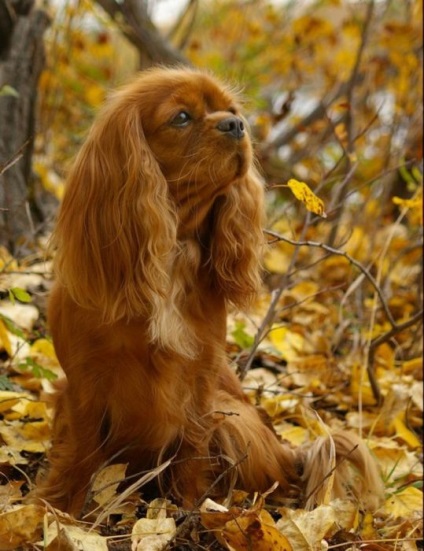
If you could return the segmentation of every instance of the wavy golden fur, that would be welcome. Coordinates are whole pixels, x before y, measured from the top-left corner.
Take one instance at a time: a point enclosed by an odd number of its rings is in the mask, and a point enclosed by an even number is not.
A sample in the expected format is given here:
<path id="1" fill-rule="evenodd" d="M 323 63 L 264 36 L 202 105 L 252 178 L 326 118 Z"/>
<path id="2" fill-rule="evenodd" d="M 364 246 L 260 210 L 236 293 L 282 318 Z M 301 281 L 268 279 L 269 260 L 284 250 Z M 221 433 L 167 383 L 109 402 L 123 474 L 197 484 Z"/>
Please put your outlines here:
<path id="1" fill-rule="evenodd" d="M 67 377 L 58 394 L 49 472 L 40 483 L 38 494 L 59 508 L 78 514 L 83 507 L 93 474 L 110 459 L 129 463 L 129 473 L 141 473 L 156 466 L 161 460 L 176 456 L 162 481 L 161 489 L 191 505 L 209 489 L 224 496 L 230 477 L 216 478 L 228 468 L 240 488 L 264 491 L 278 480 L 282 495 L 314 505 L 314 496 L 307 495 L 327 474 L 332 448 L 337 457 L 346 456 L 360 470 L 364 500 L 379 492 L 378 473 L 363 443 L 346 436 L 323 439 L 310 449 L 294 449 L 280 442 L 242 392 L 241 385 L 226 361 L 226 317 L 228 304 L 245 309 L 260 290 L 260 260 L 263 244 L 263 186 L 253 166 L 252 149 L 236 95 L 209 75 L 195 70 L 156 68 L 141 74 L 111 97 L 98 116 L 74 164 L 54 232 L 56 283 L 49 303 L 49 320 L 57 354 Z M 343 483 L 336 492 L 344 493 Z"/>

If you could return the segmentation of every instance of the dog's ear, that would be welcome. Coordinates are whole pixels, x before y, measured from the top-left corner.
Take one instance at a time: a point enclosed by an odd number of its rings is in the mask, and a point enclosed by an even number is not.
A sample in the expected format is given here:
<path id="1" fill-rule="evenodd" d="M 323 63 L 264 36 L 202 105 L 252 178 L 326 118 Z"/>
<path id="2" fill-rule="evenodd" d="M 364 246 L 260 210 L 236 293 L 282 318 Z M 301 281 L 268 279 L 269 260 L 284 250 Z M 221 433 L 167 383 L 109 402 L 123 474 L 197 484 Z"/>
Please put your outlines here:
<path id="1" fill-rule="evenodd" d="M 265 242 L 263 233 L 264 217 L 264 195 L 263 184 L 255 170 L 251 168 L 247 174 L 231 187 L 227 195 L 219 200 L 214 224 L 213 237 L 211 241 L 211 261 L 217 284 L 226 298 L 236 306 L 240 308 L 247 308 L 256 296 L 261 286 L 261 259 Z"/>
<path id="2" fill-rule="evenodd" d="M 111 322 L 140 315 L 153 317 L 152 305 L 158 304 L 167 296 L 170 286 L 170 268 L 176 244 L 176 216 L 168 195 L 167 183 L 145 139 L 140 118 L 141 107 L 137 102 L 132 89 L 124 89 L 110 100 L 98 117 L 76 160 L 70 175 L 53 238 L 53 245 L 57 247 L 56 270 L 74 301 L 87 308 L 95 309 L 102 313 L 103 322 Z"/>

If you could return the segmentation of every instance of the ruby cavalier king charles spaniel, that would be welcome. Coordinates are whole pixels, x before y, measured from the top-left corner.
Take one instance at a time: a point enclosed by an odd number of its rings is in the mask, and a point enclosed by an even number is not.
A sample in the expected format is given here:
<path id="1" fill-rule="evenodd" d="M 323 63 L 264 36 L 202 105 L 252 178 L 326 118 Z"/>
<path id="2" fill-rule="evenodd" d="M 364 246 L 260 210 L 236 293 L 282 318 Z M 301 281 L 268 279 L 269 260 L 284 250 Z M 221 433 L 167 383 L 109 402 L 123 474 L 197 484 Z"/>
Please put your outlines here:
<path id="1" fill-rule="evenodd" d="M 37 495 L 54 506 L 77 516 L 87 509 L 92 480 L 101 467 L 111 462 L 128 463 L 127 474 L 139 477 L 167 461 L 169 465 L 162 473 L 156 489 L 188 507 L 195 507 L 204 496 L 225 496 L 231 487 L 264 492 L 278 482 L 275 495 L 301 506 L 314 507 L 324 489 L 327 496 L 353 496 L 369 507 L 375 507 L 381 494 L 381 479 L 365 444 L 350 433 L 341 432 L 316 439 L 312 445 L 295 448 L 278 438 L 271 426 L 248 400 L 226 357 L 226 319 L 228 307 L 246 309 L 261 289 L 261 258 L 264 241 L 263 185 L 254 167 L 252 145 L 236 94 L 207 73 L 185 68 L 155 68 L 142 73 L 111 96 L 99 114 L 73 166 L 53 236 L 56 280 L 50 299 L 48 316 L 56 352 L 67 379 L 58 386 L 49 469 L 39 482 Z M 354 478 L 346 469 L 353 466 Z"/>

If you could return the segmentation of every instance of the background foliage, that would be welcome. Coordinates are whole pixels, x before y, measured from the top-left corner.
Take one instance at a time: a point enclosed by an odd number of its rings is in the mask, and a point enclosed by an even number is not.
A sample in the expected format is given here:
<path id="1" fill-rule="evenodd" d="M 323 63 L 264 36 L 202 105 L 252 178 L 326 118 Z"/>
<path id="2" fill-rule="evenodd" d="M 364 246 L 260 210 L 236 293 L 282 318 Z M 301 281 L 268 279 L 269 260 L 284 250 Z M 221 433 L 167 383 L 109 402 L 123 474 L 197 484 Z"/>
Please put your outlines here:
<path id="1" fill-rule="evenodd" d="M 321 509 L 327 531 L 312 534 L 313 517 L 297 518 L 302 544 L 286 526 L 278 526 L 280 534 L 292 535 L 276 549 L 316 549 L 325 538 L 329 547 L 356 540 L 366 549 L 417 549 L 416 541 L 422 534 L 421 518 L 422 352 L 421 321 L 422 286 L 422 3 L 418 0 L 393 1 L 320 0 L 284 2 L 227 0 L 188 2 L 186 11 L 162 22 L 163 31 L 194 66 L 204 67 L 242 88 L 257 155 L 268 188 L 269 248 L 264 259 L 264 293 L 250 317 L 233 312 L 229 327 L 229 350 L 250 395 L 269 412 L 278 433 L 296 445 L 307 442 L 328 428 L 351 427 L 366 437 L 381 466 L 388 498 L 374 519 L 362 514 L 335 530 L 332 515 L 341 516 L 341 508 Z M 143 63 L 143 56 L 123 37 L 121 21 L 112 22 L 99 5 L 88 0 L 78 0 L 52 6 L 53 21 L 46 36 L 47 65 L 41 79 L 34 168 L 44 187 L 60 200 L 67 169 L 108 90 L 128 79 Z M 2 463 L 9 465 L 6 486 L 18 502 L 25 485 L 12 482 L 19 478 L 14 469 L 30 470 L 29 453 L 40 453 L 48 446 L 50 411 L 43 402 L 28 402 L 27 391 L 33 391 L 33 401 L 60 371 L 44 327 L 43 289 L 50 284 L 35 272 L 45 270 L 30 259 L 19 264 L 2 250 L 0 280 L 10 299 L 1 305 L 0 331 L 5 393 L 0 402 L 4 418 L 0 430 L 8 454 Z M 310 213 L 285 185 L 290 180 L 305 182 L 324 203 L 326 218 Z M 205 537 L 198 523 L 194 532 L 179 529 L 178 536 L 189 549 Z M 262 517 L 262 501 L 247 509 L 247 517 L 269 527 L 275 521 Z M 27 301 L 20 288 L 29 290 L 34 302 L 20 319 L 15 310 Z M 118 513 L 131 520 L 141 513 L 135 506 Z M 265 530 L 256 549 L 271 549 Z M 160 0 L 147 4 L 153 16 L 160 7 Z M 319 414 L 319 421 L 307 411 L 311 405 Z M 168 506 L 168 518 L 182 515 Z M 220 532 L 232 532 L 223 518 Z M 236 536 L 233 549 L 245 549 Z M 120 531 L 110 523 L 110 535 Z M 207 518 L 202 518 L 203 526 L 210 529 Z M 37 418 L 39 424 L 22 421 Z M 101 502 L 107 512 L 110 502 Z"/>

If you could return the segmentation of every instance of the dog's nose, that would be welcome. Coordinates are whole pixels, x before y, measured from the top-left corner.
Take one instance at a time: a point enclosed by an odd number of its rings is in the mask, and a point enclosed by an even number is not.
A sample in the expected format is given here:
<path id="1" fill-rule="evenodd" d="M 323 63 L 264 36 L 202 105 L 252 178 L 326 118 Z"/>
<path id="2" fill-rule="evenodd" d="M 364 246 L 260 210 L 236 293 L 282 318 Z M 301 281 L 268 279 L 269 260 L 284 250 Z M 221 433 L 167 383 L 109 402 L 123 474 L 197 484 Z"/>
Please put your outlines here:
<path id="1" fill-rule="evenodd" d="M 243 121 L 239 118 L 235 116 L 231 116 L 222 120 L 218 123 L 216 128 L 222 132 L 231 136 L 237 139 L 241 139 L 245 134 Z"/>

